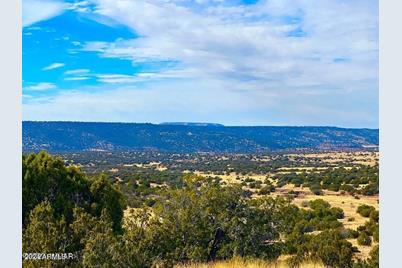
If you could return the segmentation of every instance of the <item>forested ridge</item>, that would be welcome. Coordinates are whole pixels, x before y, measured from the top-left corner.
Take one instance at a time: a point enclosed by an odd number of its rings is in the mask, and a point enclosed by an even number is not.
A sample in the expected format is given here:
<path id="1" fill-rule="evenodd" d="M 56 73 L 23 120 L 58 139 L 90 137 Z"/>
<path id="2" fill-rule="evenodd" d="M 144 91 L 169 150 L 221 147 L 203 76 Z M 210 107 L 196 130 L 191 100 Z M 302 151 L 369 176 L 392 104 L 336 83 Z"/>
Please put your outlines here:
<path id="1" fill-rule="evenodd" d="M 74 122 L 37 122 L 25 121 L 23 125 L 23 150 L 27 152 L 37 152 L 41 150 L 46 150 L 52 152 L 72 152 L 97 150 L 114 151 L 132 150 L 137 151 L 188 152 L 226 152 L 245 153 L 266 152 L 280 150 L 303 150 L 353 149 L 376 148 L 378 144 L 378 129 L 351 129 L 331 127 L 295 127 L 263 126 L 249 127 L 243 126 L 228 126 L 205 124 L 183 124 L 179 125 L 171 124 L 104 123 Z"/>

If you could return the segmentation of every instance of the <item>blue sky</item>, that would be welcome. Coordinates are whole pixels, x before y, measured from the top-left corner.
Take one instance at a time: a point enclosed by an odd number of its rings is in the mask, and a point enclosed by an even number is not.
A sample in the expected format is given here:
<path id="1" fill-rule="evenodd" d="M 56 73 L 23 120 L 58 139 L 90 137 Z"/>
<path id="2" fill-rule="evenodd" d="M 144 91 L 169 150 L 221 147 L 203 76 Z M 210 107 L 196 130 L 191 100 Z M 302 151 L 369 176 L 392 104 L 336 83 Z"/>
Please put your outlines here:
<path id="1" fill-rule="evenodd" d="M 327 125 L 349 127 L 378 128 L 378 2 L 370 0 L 324 0 L 320 1 L 294 0 L 91 0 L 85 1 L 23 0 L 23 120 L 111 121 L 160 123 L 168 121 L 213 122 L 229 125 Z"/>

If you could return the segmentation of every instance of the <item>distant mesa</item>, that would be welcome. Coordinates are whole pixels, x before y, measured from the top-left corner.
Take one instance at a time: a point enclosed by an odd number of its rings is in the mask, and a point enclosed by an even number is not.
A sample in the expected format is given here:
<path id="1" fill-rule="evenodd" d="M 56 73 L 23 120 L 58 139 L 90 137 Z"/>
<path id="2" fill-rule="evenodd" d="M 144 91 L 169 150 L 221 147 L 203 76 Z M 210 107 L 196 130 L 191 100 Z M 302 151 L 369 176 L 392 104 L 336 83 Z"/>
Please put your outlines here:
<path id="1" fill-rule="evenodd" d="M 158 125 L 165 125 L 182 126 L 192 126 L 209 127 L 224 127 L 224 125 L 216 123 L 209 123 L 191 122 L 163 122 Z"/>

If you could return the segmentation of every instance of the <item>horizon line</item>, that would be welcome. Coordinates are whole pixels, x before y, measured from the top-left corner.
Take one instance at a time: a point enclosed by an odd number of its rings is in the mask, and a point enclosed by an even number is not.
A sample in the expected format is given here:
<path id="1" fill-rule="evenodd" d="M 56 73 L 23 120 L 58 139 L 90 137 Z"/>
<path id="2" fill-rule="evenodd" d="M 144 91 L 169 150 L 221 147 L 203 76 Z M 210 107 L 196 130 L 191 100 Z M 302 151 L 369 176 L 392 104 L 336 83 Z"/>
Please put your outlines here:
<path id="1" fill-rule="evenodd" d="M 183 121 L 161 122 L 157 123 L 147 122 L 138 122 L 116 121 L 83 121 L 61 120 L 21 120 L 22 123 L 26 122 L 41 123 L 92 123 L 115 124 L 141 124 L 161 126 L 165 125 L 166 126 L 170 124 L 170 126 L 187 126 L 183 124 L 206 124 L 217 127 L 307 127 L 328 128 L 351 129 L 360 129 L 379 130 L 379 128 L 361 127 L 346 127 L 330 125 L 226 125 L 221 123 L 209 122 L 191 122 Z M 186 125 L 189 126 L 195 126 L 193 125 Z M 199 127 L 205 127 L 204 125 Z"/>

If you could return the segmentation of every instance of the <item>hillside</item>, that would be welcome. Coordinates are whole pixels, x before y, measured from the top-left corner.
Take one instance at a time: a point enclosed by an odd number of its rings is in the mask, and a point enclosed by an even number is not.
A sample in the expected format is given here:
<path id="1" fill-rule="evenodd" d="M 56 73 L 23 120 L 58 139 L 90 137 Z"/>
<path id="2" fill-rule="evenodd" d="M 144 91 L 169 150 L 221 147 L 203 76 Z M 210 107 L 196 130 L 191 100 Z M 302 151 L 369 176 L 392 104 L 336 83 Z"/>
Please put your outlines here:
<path id="1" fill-rule="evenodd" d="M 313 150 L 338 149 L 358 149 L 378 147 L 379 133 L 377 129 L 351 129 L 331 127 L 288 127 L 262 126 L 252 127 L 211 125 L 207 124 L 159 124 L 114 123 L 64 122 L 39 122 L 25 121 L 23 125 L 23 151 L 33 151 L 46 150 L 52 152 L 63 152 L 101 150 L 109 151 L 124 150 L 149 150 L 169 152 L 235 152 L 239 153 L 262 152 L 281 150 L 309 149 Z"/>

